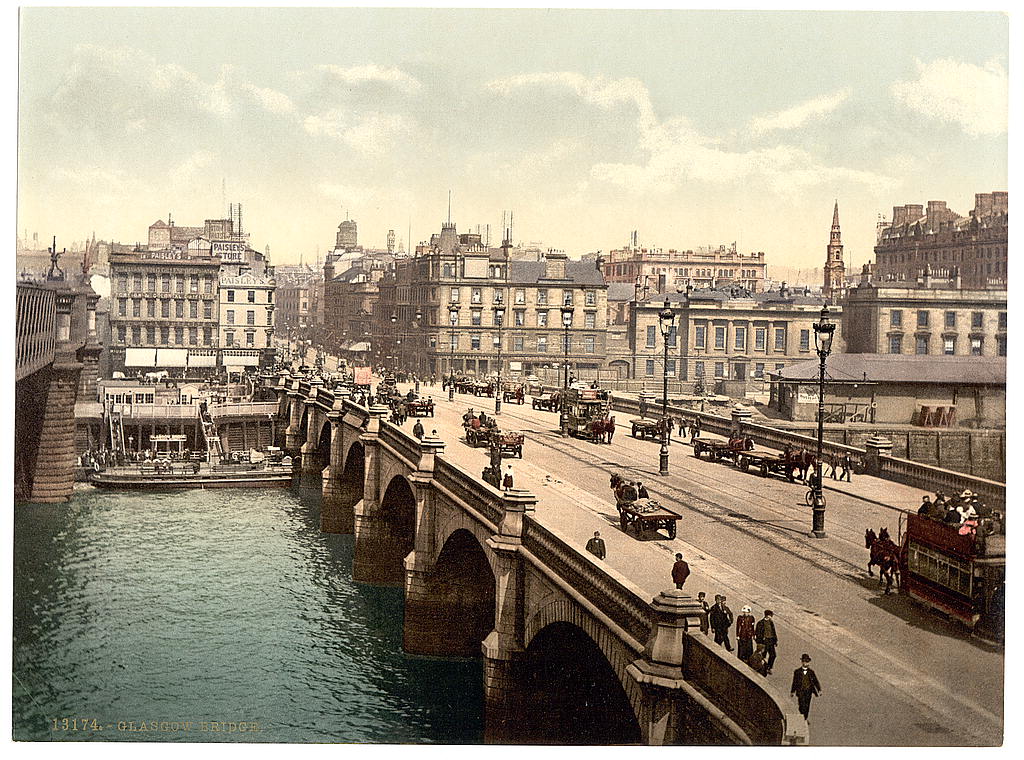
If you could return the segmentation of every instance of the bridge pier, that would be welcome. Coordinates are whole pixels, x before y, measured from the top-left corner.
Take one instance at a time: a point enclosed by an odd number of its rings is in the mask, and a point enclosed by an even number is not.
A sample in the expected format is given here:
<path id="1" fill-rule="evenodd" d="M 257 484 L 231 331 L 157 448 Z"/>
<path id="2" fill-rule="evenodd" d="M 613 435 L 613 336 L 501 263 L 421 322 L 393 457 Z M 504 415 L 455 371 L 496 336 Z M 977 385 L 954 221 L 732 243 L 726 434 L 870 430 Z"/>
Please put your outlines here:
<path id="1" fill-rule="evenodd" d="M 44 503 L 67 501 L 73 491 L 75 453 L 75 424 L 74 409 L 78 393 L 80 364 L 55 366 L 50 369 L 38 396 L 30 401 L 41 413 L 38 418 L 38 434 L 30 487 L 27 496 L 30 501 Z"/>
<path id="2" fill-rule="evenodd" d="M 361 494 L 351 493 L 352 486 L 343 482 L 345 441 L 345 430 L 343 422 L 345 400 L 348 395 L 347 391 L 336 391 L 331 411 L 327 413 L 328 423 L 331 427 L 331 441 L 329 462 L 322 475 L 321 522 L 321 531 L 329 533 L 352 534 L 354 529 L 354 520 L 353 505 L 361 498 Z"/>
<path id="3" fill-rule="evenodd" d="M 290 388 L 287 392 L 288 399 L 289 417 L 288 425 L 285 431 L 285 449 L 292 455 L 296 454 L 303 442 L 299 436 L 304 405 L 303 396 L 299 387 L 300 380 L 296 377 L 292 380 Z"/>
<path id="4" fill-rule="evenodd" d="M 388 411 L 387 407 L 374 404 L 370 406 L 367 428 L 360 438 L 364 445 L 364 470 L 365 476 L 363 496 L 354 511 L 354 525 L 355 543 L 353 561 L 353 580 L 376 585 L 396 585 L 403 581 L 401 573 L 395 574 L 384 567 L 381 560 L 388 552 L 391 540 L 390 532 L 380 513 L 381 492 L 380 487 L 382 451 L 380 445 L 380 430 L 381 420 Z"/>

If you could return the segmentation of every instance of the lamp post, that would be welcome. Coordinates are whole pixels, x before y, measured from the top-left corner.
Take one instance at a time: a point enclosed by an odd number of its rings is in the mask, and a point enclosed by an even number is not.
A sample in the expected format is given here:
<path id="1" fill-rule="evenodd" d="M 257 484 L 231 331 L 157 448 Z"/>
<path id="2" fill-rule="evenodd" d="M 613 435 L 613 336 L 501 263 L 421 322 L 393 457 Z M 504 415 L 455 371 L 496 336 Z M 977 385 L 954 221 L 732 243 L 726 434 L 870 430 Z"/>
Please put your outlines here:
<path id="1" fill-rule="evenodd" d="M 825 517 L 825 503 L 822 491 L 822 459 L 824 412 L 824 392 L 826 365 L 826 360 L 831 351 L 835 327 L 834 323 L 829 322 L 829 314 L 827 305 L 823 305 L 819 322 L 813 325 L 816 349 L 820 361 L 819 368 L 819 390 L 818 405 L 817 454 L 815 464 L 815 480 L 812 490 L 812 535 L 817 538 L 826 538 L 824 525 Z"/>
<path id="2" fill-rule="evenodd" d="M 661 435 L 661 445 L 659 455 L 659 474 L 663 476 L 668 474 L 668 464 L 669 458 L 667 402 L 667 368 L 669 339 L 675 326 L 675 315 L 671 309 L 667 298 L 664 303 L 664 307 L 658 314 L 659 325 L 663 338 L 664 349 L 663 368 L 663 389 Z"/>
<path id="3" fill-rule="evenodd" d="M 454 401 L 454 356 L 456 337 L 456 333 L 455 328 L 458 323 L 460 305 L 452 303 L 449 307 L 450 322 L 451 328 L 449 375 L 449 402 Z"/>
<path id="4" fill-rule="evenodd" d="M 397 337 L 396 333 L 397 327 L 397 313 L 392 312 L 390 319 L 392 326 L 393 344 L 394 364 L 397 365 L 399 352 L 400 341 Z M 390 371 L 397 373 L 398 366 L 392 366 Z"/>
<path id="5" fill-rule="evenodd" d="M 498 415 L 501 411 L 501 383 L 502 355 L 502 329 L 505 310 L 504 306 L 493 306 L 494 322 L 497 332 L 494 342 L 497 349 L 497 376 L 495 392 L 495 414 Z"/>
<path id="6" fill-rule="evenodd" d="M 423 373 L 423 351 L 421 346 L 420 333 L 420 325 L 422 318 L 422 312 L 418 307 L 413 321 L 414 349 L 417 355 L 416 368 L 417 371 L 414 383 L 414 391 L 418 396 L 420 389 L 420 377 Z"/>
<path id="7" fill-rule="evenodd" d="M 567 393 L 569 386 L 569 331 L 573 321 L 574 307 L 567 303 L 560 308 L 564 333 L 564 376 L 563 393 L 559 403 L 560 413 L 560 428 L 562 437 L 569 437 L 569 423 L 568 410 L 566 404 Z"/>

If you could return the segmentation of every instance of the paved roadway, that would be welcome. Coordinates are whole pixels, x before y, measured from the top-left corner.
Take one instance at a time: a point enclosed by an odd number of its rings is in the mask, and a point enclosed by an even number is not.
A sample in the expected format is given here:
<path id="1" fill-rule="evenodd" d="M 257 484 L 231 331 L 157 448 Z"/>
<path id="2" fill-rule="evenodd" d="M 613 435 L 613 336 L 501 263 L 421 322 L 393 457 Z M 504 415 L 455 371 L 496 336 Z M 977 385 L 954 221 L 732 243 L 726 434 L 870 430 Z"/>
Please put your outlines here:
<path id="1" fill-rule="evenodd" d="M 810 510 L 803 502 L 806 487 L 694 458 L 690 447 L 676 440 L 671 446 L 670 476 L 658 476 L 658 442 L 631 439 L 627 415 L 618 415 L 614 442 L 607 446 L 558 436 L 558 414 L 533 410 L 527 405 L 502 404 L 500 427 L 526 433 L 524 460 L 512 459 L 516 486 L 538 495 L 537 519 L 580 548 L 599 529 L 608 549 L 607 564 L 653 596 L 671 586 L 670 571 L 675 552 L 681 551 L 693 570 L 685 588 L 694 595 L 703 589 L 711 602 L 716 593 L 725 593 L 735 615 L 748 603 L 759 620 L 764 609 L 772 608 L 780 638 L 779 657 L 769 681 L 785 695 L 801 653 L 809 653 L 824 690 L 811 706 L 812 743 L 820 745 L 998 745 L 1002 730 L 1003 651 L 971 638 L 955 624 L 899 594 L 884 596 L 865 570 L 868 554 L 863 542 L 864 528 L 886 526 L 896 538 L 899 511 L 890 506 L 917 509 L 922 491 L 866 476 L 854 476 L 852 484 L 827 479 L 826 539 L 809 537 Z M 641 540 L 621 532 L 608 478 L 612 471 L 629 472 L 646 484 L 651 495 L 683 514 L 675 541 L 654 533 Z M 489 461 L 486 449 L 471 449 L 461 437 L 461 416 L 469 406 L 493 414 L 494 400 L 458 394 L 452 404 L 436 385 L 420 389 L 436 401 L 436 417 L 422 419 L 428 433 L 434 428 L 446 443 L 445 457 L 478 474 Z"/>

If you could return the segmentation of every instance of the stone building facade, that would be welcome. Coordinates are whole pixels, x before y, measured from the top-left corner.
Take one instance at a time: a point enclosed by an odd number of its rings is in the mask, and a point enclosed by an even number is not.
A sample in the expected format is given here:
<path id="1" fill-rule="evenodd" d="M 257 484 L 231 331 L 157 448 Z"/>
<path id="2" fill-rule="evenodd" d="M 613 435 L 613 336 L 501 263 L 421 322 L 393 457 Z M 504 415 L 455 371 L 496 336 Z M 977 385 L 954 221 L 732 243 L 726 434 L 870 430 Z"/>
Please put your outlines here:
<path id="1" fill-rule="evenodd" d="M 1007 317 L 1007 291 L 991 290 L 909 287 L 888 287 L 886 283 L 865 283 L 848 291 L 843 308 L 843 329 L 848 353 L 948 356 L 1006 356 L 1008 324 Z"/>
<path id="2" fill-rule="evenodd" d="M 627 283 L 638 286 L 647 293 L 669 293 L 686 288 L 712 288 L 722 286 L 737 285 L 753 292 L 764 291 L 767 272 L 764 252 L 739 253 L 734 243 L 730 246 L 685 251 L 641 248 L 635 245 L 622 249 L 611 249 L 601 265 L 607 283 Z"/>
<path id="3" fill-rule="evenodd" d="M 381 280 L 373 330 L 375 357 L 379 363 L 426 374 L 473 373 L 481 377 L 497 370 L 499 332 L 503 373 L 529 374 L 534 368 L 564 364 L 564 330 L 560 309 L 565 303 L 573 307 L 573 321 L 569 331 L 569 363 L 580 370 L 597 370 L 605 361 L 605 338 L 607 319 L 606 286 L 601 272 L 594 262 L 571 261 L 561 252 L 549 252 L 540 260 L 516 260 L 509 255 L 509 248 L 488 248 L 475 236 L 458 236 L 455 224 L 447 221 L 429 246 L 420 246 L 415 257 L 395 260 L 392 270 Z M 449 306 L 459 306 L 457 326 L 451 327 Z M 499 330 L 494 309 L 505 309 Z"/>
<path id="4" fill-rule="evenodd" d="M 276 284 L 273 278 L 244 272 L 239 276 L 222 278 L 220 282 L 219 312 L 220 322 L 220 344 L 222 348 L 223 366 L 232 368 L 270 366 L 274 358 L 273 337 L 275 330 L 275 294 Z"/>
<path id="5" fill-rule="evenodd" d="M 892 223 L 880 226 L 875 249 L 876 264 L 875 281 L 912 287 L 927 277 L 933 281 L 944 280 L 951 286 L 958 279 L 956 286 L 975 290 L 992 288 L 1005 290 L 1007 285 L 1008 239 L 1008 192 L 976 193 L 974 207 L 966 218 L 948 208 L 945 201 L 928 201 L 927 208 L 919 203 L 893 207 Z"/>

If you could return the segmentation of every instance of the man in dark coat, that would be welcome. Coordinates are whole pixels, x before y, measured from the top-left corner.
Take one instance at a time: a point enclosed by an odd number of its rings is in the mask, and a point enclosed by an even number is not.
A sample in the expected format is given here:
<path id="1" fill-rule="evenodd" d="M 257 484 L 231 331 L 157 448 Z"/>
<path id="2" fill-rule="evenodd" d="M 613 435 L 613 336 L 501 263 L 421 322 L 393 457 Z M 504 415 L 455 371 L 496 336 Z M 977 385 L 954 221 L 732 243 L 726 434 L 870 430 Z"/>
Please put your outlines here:
<path id="1" fill-rule="evenodd" d="M 586 550 L 600 559 L 605 559 L 606 555 L 606 551 L 605 542 L 601 539 L 599 531 L 595 531 L 593 537 L 588 542 L 586 546 Z"/>
<path id="2" fill-rule="evenodd" d="M 677 589 L 682 589 L 684 584 L 690 573 L 688 563 L 684 562 L 682 553 L 676 553 L 671 575 Z"/>
<path id="3" fill-rule="evenodd" d="M 790 694 L 797 696 L 800 713 L 809 721 L 809 709 L 812 696 L 821 696 L 821 686 L 814 671 L 809 667 L 810 657 L 806 653 L 801 656 L 801 667 L 794 671 Z"/>
<path id="4" fill-rule="evenodd" d="M 776 648 L 778 641 L 777 633 L 773 618 L 773 611 L 769 609 L 764 611 L 764 617 L 755 625 L 754 636 L 755 640 L 760 647 L 764 650 L 765 658 L 766 674 L 770 674 L 776 658 Z"/>
<path id="5" fill-rule="evenodd" d="M 424 435 L 424 428 L 421 422 L 418 418 L 413 428 L 413 432 L 414 436 L 418 439 L 422 439 Z"/>
<path id="6" fill-rule="evenodd" d="M 711 608 L 709 614 L 709 621 L 711 628 L 714 632 L 715 644 L 722 644 L 729 652 L 734 651 L 729 639 L 729 632 L 734 620 L 733 614 L 726 604 L 726 597 L 723 595 L 716 595 L 716 602 Z"/>

